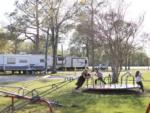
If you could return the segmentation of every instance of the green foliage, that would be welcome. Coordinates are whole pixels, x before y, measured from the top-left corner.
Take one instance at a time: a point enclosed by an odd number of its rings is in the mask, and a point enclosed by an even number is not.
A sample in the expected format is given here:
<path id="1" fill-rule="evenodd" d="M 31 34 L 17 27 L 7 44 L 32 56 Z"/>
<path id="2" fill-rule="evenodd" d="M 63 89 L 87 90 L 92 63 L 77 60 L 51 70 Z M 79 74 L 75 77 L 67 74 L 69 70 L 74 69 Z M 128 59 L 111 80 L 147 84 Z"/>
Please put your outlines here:
<path id="1" fill-rule="evenodd" d="M 147 53 L 136 51 L 132 54 L 131 53 L 130 60 L 131 64 L 129 65 L 134 66 L 148 66 L 149 64 L 149 57 L 145 54 Z"/>
<path id="2" fill-rule="evenodd" d="M 11 51 L 10 50 L 9 46 L 8 33 L 6 32 L 5 34 L 5 32 L 1 30 L 0 33 L 0 52 L 3 53 Z"/>

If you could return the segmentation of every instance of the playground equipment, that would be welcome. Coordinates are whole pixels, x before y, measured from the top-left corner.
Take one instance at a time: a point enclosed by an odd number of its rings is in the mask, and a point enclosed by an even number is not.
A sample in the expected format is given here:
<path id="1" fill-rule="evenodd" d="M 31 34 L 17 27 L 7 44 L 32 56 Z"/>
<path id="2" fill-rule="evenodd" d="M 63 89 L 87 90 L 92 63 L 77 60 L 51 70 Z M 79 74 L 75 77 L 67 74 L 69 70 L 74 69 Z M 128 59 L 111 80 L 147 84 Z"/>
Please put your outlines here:
<path id="1" fill-rule="evenodd" d="M 30 103 L 42 103 L 46 104 L 49 108 L 49 112 L 52 113 L 53 113 L 53 108 L 52 110 L 51 103 L 50 102 L 38 96 L 35 96 L 31 97 L 19 95 L 12 93 L 8 92 L 0 91 L 0 93 L 4 95 L 4 97 L 8 97 L 11 98 L 12 102 L 11 105 L 7 106 L 6 108 L 1 111 L 0 112 L 1 113 L 10 113 L 14 112 L 14 111 L 19 109 L 29 104 Z M 26 102 L 20 103 L 16 105 L 15 104 L 15 99 L 27 100 L 30 102 Z"/>
<path id="2" fill-rule="evenodd" d="M 9 92 L 11 91 L 13 93 L 16 93 L 17 91 L 17 94 L 24 95 L 25 93 L 31 91 L 28 89 L 23 87 L 13 86 L 4 85 L 0 85 L 1 90 L 3 90 Z M 13 90 L 13 92 L 12 91 Z"/>
<path id="3" fill-rule="evenodd" d="M 113 84 L 112 84 L 111 80 L 112 82 L 112 78 L 110 74 L 106 77 L 104 77 L 104 81 L 108 84 L 106 85 L 105 85 L 100 81 L 99 80 L 99 84 L 96 85 L 94 81 L 94 79 L 92 76 L 91 80 L 91 84 L 89 84 L 89 80 L 90 81 L 88 78 L 86 84 L 87 88 L 86 86 L 85 90 L 92 90 L 107 91 L 115 91 L 128 90 L 132 90 L 141 88 L 139 86 L 135 84 L 135 80 L 133 74 L 132 76 L 130 72 L 127 72 L 125 73 L 122 75 L 121 74 L 120 81 L 120 82 Z"/>
<path id="4" fill-rule="evenodd" d="M 44 86 L 36 88 L 30 91 L 21 87 L 6 86 L 7 87 L 12 88 L 10 87 L 16 88 L 16 93 L 12 92 L 4 91 L 3 92 L 5 86 L 0 86 L 3 88 L 3 89 L 0 90 L 0 94 L 1 96 L 11 98 L 11 104 L 2 110 L 1 109 L 0 113 L 11 113 L 15 111 L 16 110 L 18 110 L 26 106 L 26 105 L 39 103 L 43 103 L 48 106 L 49 110 L 49 113 L 53 113 L 52 105 L 64 106 L 61 104 L 59 104 L 53 101 L 47 100 L 43 98 L 43 97 L 56 91 L 66 85 L 70 83 L 74 80 L 76 79 L 71 77 L 66 77 L 68 78 L 65 78 L 65 80 L 57 83 Z M 24 90 L 26 90 L 29 92 L 20 94 L 20 89 L 23 90 L 22 92 L 24 92 Z M 42 91 L 43 92 L 38 92 L 39 89 L 43 89 L 44 88 L 48 88 Z M 21 101 L 19 100 L 24 100 L 26 101 Z M 17 99 L 17 101 L 14 100 Z"/>

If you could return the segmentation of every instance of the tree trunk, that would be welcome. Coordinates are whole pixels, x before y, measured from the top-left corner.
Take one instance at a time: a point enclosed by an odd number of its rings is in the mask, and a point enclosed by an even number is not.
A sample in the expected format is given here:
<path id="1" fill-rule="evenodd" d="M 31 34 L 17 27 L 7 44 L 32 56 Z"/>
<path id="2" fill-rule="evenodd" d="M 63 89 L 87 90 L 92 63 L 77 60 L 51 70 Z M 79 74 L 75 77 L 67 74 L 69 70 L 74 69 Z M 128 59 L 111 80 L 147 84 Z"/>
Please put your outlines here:
<path id="1" fill-rule="evenodd" d="M 57 52 L 58 42 L 59 32 L 59 28 L 58 27 L 54 30 L 52 31 L 55 31 L 53 35 L 54 35 L 53 38 L 52 44 L 53 58 L 53 66 L 52 73 L 56 73 L 57 72 L 56 68 L 57 58 Z"/>
<path id="2" fill-rule="evenodd" d="M 56 63 L 56 59 L 55 46 L 55 31 L 53 26 L 51 29 L 52 36 L 51 39 L 52 44 L 52 48 L 53 62 L 52 69 L 52 73 L 56 73 L 56 65 L 55 67 Z"/>
<path id="3" fill-rule="evenodd" d="M 112 74 L 112 83 L 118 83 L 119 82 L 118 78 L 119 80 L 119 75 L 121 70 L 121 66 L 119 64 L 121 63 L 117 60 L 119 59 L 117 59 L 114 57 L 113 56 L 114 60 L 113 58 L 111 62 Z"/>
<path id="4" fill-rule="evenodd" d="M 91 14 L 91 36 L 92 46 L 91 44 L 92 48 L 92 53 L 91 51 L 92 55 L 91 54 L 92 57 L 92 69 L 94 72 L 95 59 L 94 46 L 94 32 L 93 34 L 94 30 L 94 13 L 93 4 L 93 0 L 91 2 L 92 11 Z"/>
<path id="5" fill-rule="evenodd" d="M 86 56 L 89 60 L 89 45 L 87 40 L 86 49 Z"/>
<path id="6" fill-rule="evenodd" d="M 47 67 L 47 61 L 48 53 L 48 49 L 49 45 L 48 47 L 49 43 L 49 27 L 47 30 L 47 35 L 45 45 L 45 73 L 46 75 L 48 70 Z"/>
<path id="7" fill-rule="evenodd" d="M 130 57 L 129 55 L 128 62 L 128 70 L 130 70 Z"/>
<path id="8" fill-rule="evenodd" d="M 14 49 L 14 53 L 17 54 L 18 46 L 17 38 L 14 43 L 15 48 Z"/>
<path id="9" fill-rule="evenodd" d="M 125 63 L 125 71 L 127 71 L 127 66 L 128 58 L 126 56 Z"/>
<path id="10" fill-rule="evenodd" d="M 119 73 L 117 67 L 114 67 L 113 65 L 112 70 L 112 83 L 118 83 Z"/>
<path id="11" fill-rule="evenodd" d="M 56 53 L 57 49 L 57 46 L 55 45 L 54 44 L 52 48 L 53 54 L 53 66 L 52 73 L 56 73 L 57 72 L 56 68 L 57 56 L 57 51 Z"/>
<path id="12" fill-rule="evenodd" d="M 38 17 L 39 19 L 38 10 L 38 0 L 36 0 L 36 25 L 37 29 L 36 27 L 36 33 L 35 46 L 34 45 L 35 49 L 34 47 L 34 53 L 37 54 L 39 53 L 39 21 Z"/>

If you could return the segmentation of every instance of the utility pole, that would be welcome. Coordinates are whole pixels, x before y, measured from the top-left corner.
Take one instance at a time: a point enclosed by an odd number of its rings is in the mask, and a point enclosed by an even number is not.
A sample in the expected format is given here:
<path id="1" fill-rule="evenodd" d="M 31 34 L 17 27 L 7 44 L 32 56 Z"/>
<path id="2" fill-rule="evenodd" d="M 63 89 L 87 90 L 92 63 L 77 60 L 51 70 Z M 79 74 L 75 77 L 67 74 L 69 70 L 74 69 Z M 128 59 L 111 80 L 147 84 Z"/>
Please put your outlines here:
<path id="1" fill-rule="evenodd" d="M 63 49 L 63 44 L 61 42 L 61 46 L 62 58 L 62 69 L 64 66 L 64 62 L 63 64 L 64 60 Z"/>
<path id="2" fill-rule="evenodd" d="M 49 40 L 49 27 L 47 30 L 47 35 L 45 45 L 45 74 L 47 74 L 47 69 L 48 71 L 47 67 L 47 63 L 48 55 L 48 46 L 49 42 L 48 44 Z"/>
<path id="3" fill-rule="evenodd" d="M 39 52 L 39 28 L 40 30 L 39 25 L 39 0 L 36 0 L 36 8 L 35 6 L 36 12 L 35 13 L 36 19 L 35 17 L 36 27 L 37 27 L 36 30 L 36 37 L 35 44 L 34 53 L 38 54 Z"/>

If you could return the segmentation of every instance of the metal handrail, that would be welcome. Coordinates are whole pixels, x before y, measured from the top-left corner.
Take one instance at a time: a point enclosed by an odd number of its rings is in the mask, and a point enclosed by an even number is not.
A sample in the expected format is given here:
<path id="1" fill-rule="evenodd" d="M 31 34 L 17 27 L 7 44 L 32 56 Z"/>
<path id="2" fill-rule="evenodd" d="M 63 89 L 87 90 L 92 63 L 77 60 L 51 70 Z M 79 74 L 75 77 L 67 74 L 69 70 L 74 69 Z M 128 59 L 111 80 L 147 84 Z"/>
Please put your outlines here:
<path id="1" fill-rule="evenodd" d="M 88 89 L 89 84 L 89 80 L 91 80 L 91 83 L 94 89 L 95 86 L 94 77 L 89 77 L 91 78 L 86 79 L 86 85 Z"/>
<path id="2" fill-rule="evenodd" d="M 131 77 L 132 77 L 133 84 L 135 87 L 135 81 L 134 76 L 131 75 L 129 76 L 130 75 L 126 76 L 126 82 L 125 80 L 126 88 L 128 87 L 128 80 L 129 82 L 128 78 Z"/>
<path id="3" fill-rule="evenodd" d="M 108 76 L 104 77 L 104 79 L 105 83 L 107 79 L 108 81 L 108 83 L 111 87 L 112 83 L 111 85 L 112 81 L 111 83 L 112 79 L 110 73 Z"/>
<path id="4" fill-rule="evenodd" d="M 132 76 L 130 72 L 127 72 L 122 75 L 121 76 L 121 82 L 120 84 L 122 87 L 124 76 L 126 80 L 127 75 L 128 76 Z"/>

